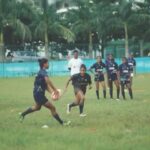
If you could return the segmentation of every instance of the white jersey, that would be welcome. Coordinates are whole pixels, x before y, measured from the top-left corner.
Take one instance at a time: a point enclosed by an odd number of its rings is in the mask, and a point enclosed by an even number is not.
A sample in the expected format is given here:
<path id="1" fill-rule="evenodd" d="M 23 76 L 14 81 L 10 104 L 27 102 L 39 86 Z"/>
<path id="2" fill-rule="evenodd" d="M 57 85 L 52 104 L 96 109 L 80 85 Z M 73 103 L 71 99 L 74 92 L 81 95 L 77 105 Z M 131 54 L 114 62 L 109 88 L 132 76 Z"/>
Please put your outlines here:
<path id="1" fill-rule="evenodd" d="M 69 62 L 68 64 L 68 68 L 71 68 L 71 76 L 75 74 L 78 74 L 80 72 L 80 68 L 83 63 L 83 62 L 80 58 L 74 59 L 76 58 L 72 58 Z"/>

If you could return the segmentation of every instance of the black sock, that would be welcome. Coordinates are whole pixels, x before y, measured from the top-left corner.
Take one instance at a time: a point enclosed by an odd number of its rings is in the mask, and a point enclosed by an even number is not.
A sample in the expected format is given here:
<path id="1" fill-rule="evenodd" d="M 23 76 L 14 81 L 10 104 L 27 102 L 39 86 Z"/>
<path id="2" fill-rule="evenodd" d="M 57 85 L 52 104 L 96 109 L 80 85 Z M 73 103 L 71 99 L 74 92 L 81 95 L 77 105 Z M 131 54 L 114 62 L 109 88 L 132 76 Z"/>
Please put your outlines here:
<path id="1" fill-rule="evenodd" d="M 120 88 L 117 88 L 117 99 L 119 99 L 120 92 Z"/>
<path id="2" fill-rule="evenodd" d="M 103 95 L 106 100 L 106 90 L 103 90 Z"/>
<path id="3" fill-rule="evenodd" d="M 83 113 L 84 103 L 83 103 L 79 105 L 80 114 L 82 114 Z"/>
<path id="4" fill-rule="evenodd" d="M 113 98 L 113 90 L 110 86 L 110 98 Z"/>
<path id="5" fill-rule="evenodd" d="M 63 122 L 60 118 L 58 114 L 53 115 L 53 117 L 61 124 L 63 124 Z"/>
<path id="6" fill-rule="evenodd" d="M 133 99 L 133 95 L 132 90 L 133 89 L 129 88 L 129 94 L 131 99 Z"/>
<path id="7" fill-rule="evenodd" d="M 79 104 L 77 104 L 73 102 L 74 103 L 72 103 L 69 105 L 70 109 L 73 107 L 77 106 Z"/>
<path id="8" fill-rule="evenodd" d="M 123 89 L 122 92 L 123 99 L 127 99 L 125 97 L 125 93 Z"/>
<path id="9" fill-rule="evenodd" d="M 99 92 L 100 91 L 96 90 L 97 99 L 99 99 Z"/>
<path id="10" fill-rule="evenodd" d="M 31 109 L 33 108 L 29 108 L 21 114 L 24 118 L 27 114 L 34 112 L 35 111 Z"/>

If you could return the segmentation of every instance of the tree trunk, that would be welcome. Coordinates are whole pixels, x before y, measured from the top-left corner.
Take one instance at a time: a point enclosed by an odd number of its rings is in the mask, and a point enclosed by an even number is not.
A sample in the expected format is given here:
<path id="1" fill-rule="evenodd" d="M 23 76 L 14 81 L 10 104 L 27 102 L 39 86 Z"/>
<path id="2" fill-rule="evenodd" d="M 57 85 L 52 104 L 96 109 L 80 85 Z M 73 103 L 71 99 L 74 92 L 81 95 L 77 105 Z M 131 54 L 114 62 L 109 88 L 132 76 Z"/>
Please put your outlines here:
<path id="1" fill-rule="evenodd" d="M 93 57 L 93 53 L 91 52 L 93 52 L 93 48 L 92 37 L 92 33 L 93 32 L 89 31 L 89 58 L 92 58 Z"/>
<path id="2" fill-rule="evenodd" d="M 140 47 L 140 56 L 143 57 L 143 53 L 144 51 L 143 46 L 143 42 L 145 41 L 141 40 L 139 41 Z"/>
<path id="3" fill-rule="evenodd" d="M 48 32 L 47 25 L 46 23 L 45 34 L 45 54 L 46 58 L 50 59 L 49 58 L 48 45 Z"/>
<path id="4" fill-rule="evenodd" d="M 126 21 L 124 24 L 125 38 L 125 56 L 128 57 L 129 52 L 129 48 L 128 35 L 128 27 Z"/>
<path id="5" fill-rule="evenodd" d="M 3 34 L 0 30 L 0 62 L 4 62 L 4 48 L 3 50 L 4 47 L 3 38 Z"/>

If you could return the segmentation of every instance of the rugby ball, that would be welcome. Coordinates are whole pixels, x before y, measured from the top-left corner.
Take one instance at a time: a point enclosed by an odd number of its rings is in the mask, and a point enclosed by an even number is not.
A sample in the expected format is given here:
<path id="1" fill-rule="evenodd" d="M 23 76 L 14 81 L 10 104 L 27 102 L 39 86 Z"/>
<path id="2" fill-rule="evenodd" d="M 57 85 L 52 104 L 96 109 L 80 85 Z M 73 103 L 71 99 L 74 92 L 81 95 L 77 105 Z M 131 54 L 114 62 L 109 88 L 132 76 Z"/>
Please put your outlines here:
<path id="1" fill-rule="evenodd" d="M 59 93 L 59 95 L 57 97 L 54 92 L 52 92 L 51 97 L 52 100 L 55 101 L 59 100 L 62 94 L 62 90 L 61 89 L 57 89 L 57 90 Z"/>

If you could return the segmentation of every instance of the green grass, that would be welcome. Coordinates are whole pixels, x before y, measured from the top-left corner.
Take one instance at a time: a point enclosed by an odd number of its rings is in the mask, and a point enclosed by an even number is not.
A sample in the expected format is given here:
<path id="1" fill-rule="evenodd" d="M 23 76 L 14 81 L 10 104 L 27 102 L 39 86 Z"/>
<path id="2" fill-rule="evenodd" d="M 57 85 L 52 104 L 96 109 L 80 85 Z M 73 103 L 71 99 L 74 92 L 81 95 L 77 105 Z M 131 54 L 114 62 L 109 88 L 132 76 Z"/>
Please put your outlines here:
<path id="1" fill-rule="evenodd" d="M 134 81 L 134 100 L 121 101 L 121 102 L 105 100 L 99 101 L 96 100 L 95 95 L 94 85 L 92 90 L 87 93 L 86 97 L 85 112 L 89 115 L 85 118 L 79 118 L 78 109 L 74 108 L 69 116 L 66 113 L 66 104 L 74 99 L 73 91 L 71 85 L 68 89 L 68 91 L 60 101 L 54 103 L 62 118 L 73 121 L 71 127 L 62 127 L 52 118 L 48 110 L 44 108 L 39 112 L 27 116 L 24 122 L 20 123 L 18 120 L 18 113 L 24 110 L 34 103 L 32 95 L 33 83 L 34 78 L 22 78 L 4 79 L 0 79 L 0 150 L 73 150 L 150 150 L 150 79 L 150 75 L 137 75 Z M 52 78 L 58 88 L 63 88 L 67 78 L 65 77 Z M 42 129 L 41 126 L 48 123 L 49 129 Z"/>

